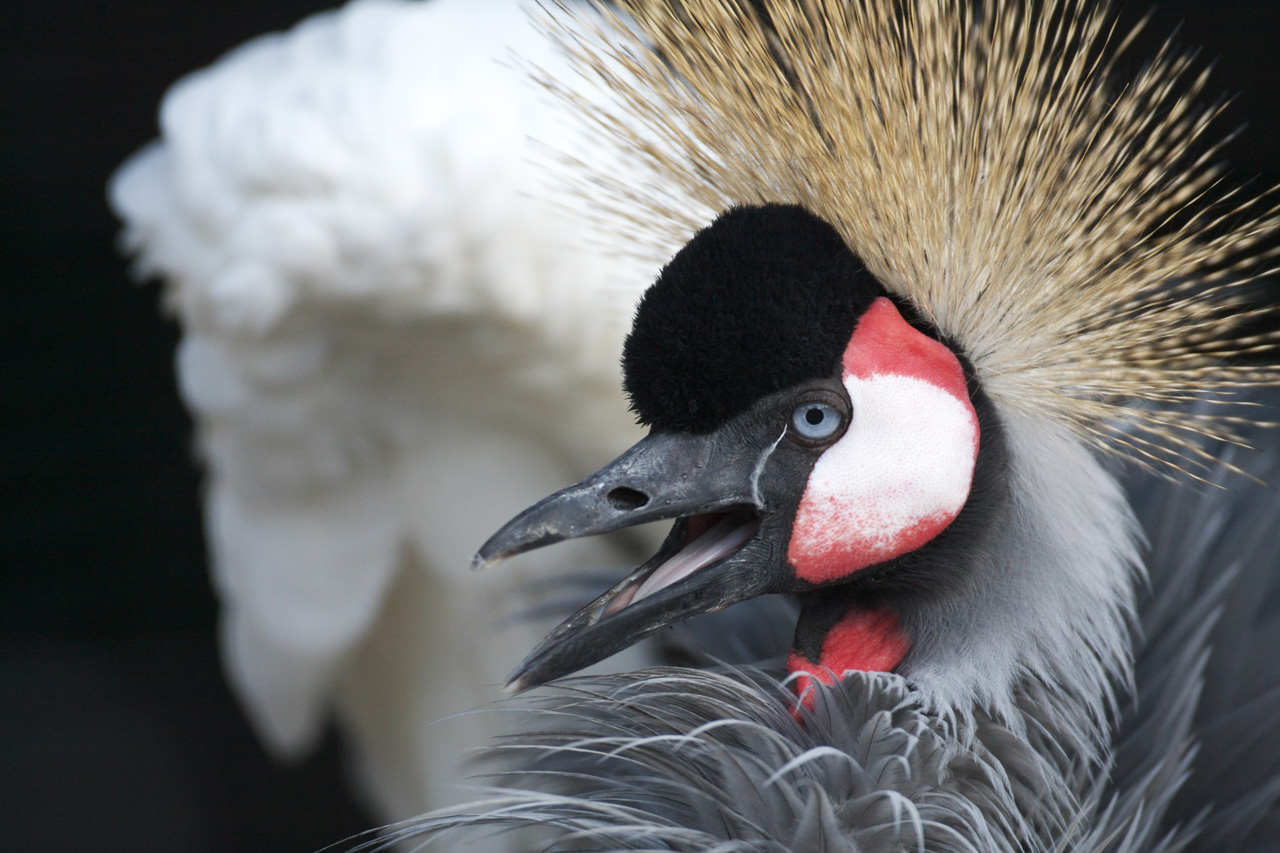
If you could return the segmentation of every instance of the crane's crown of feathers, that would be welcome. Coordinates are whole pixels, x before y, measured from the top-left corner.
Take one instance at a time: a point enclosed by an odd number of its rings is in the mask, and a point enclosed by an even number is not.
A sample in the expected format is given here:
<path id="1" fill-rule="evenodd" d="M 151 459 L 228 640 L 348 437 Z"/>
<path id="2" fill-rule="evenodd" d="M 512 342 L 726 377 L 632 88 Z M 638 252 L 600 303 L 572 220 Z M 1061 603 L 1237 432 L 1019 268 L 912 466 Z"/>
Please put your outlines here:
<path id="1" fill-rule="evenodd" d="M 1234 425 L 1247 421 L 1231 407 L 1242 387 L 1280 380 L 1275 333 L 1249 333 L 1276 310 L 1250 297 L 1250 286 L 1269 272 L 1267 244 L 1280 222 L 1271 193 L 1249 196 L 1223 186 L 1222 143 L 1209 133 L 1223 103 L 1202 104 L 1208 76 L 1169 42 L 1129 80 L 1119 79 L 1119 61 L 1142 27 L 1117 33 L 1108 4 L 1073 0 L 922 0 L 916 4 L 868 0 L 619 0 L 616 10 L 598 3 L 589 11 L 554 2 L 543 24 L 569 54 L 580 80 L 556 79 L 532 69 L 541 83 L 580 112 L 606 144 L 639 167 L 651 180 L 622 179 L 580 163 L 569 180 L 608 218 L 626 220 L 642 253 L 682 243 L 723 211 L 739 205 L 799 204 L 831 224 L 883 285 L 963 350 L 988 394 L 1003 407 L 1055 419 L 1098 448 L 1121 452 L 1141 463 L 1190 471 L 1213 463 L 1202 438 L 1234 440 Z M 1219 404 L 1208 412 L 1186 405 L 1198 401 Z"/>

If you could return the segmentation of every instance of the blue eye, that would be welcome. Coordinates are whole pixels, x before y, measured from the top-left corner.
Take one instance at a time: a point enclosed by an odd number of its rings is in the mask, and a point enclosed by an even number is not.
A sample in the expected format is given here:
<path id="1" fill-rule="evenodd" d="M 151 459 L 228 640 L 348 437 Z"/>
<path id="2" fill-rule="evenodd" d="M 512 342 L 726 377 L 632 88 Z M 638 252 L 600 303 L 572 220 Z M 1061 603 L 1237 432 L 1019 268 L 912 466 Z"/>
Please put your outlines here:
<path id="1" fill-rule="evenodd" d="M 809 401 L 800 404 L 793 411 L 791 421 L 793 429 L 803 438 L 818 441 L 829 438 L 842 427 L 842 417 L 839 411 L 832 406 L 818 401 Z"/>

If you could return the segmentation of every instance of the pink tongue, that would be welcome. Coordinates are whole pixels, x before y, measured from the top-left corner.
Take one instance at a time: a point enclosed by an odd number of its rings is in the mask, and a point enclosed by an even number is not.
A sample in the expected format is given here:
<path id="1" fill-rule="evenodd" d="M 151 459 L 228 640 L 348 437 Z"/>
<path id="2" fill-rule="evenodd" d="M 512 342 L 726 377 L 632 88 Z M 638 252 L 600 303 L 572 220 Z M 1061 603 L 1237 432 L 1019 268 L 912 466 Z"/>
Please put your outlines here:
<path id="1" fill-rule="evenodd" d="M 684 578 L 704 567 L 728 555 L 746 543 L 754 534 L 759 524 L 741 521 L 741 517 L 726 516 L 691 542 L 658 568 L 633 591 L 627 590 L 617 596 L 606 609 L 604 615 L 610 615 L 620 609 Z"/>

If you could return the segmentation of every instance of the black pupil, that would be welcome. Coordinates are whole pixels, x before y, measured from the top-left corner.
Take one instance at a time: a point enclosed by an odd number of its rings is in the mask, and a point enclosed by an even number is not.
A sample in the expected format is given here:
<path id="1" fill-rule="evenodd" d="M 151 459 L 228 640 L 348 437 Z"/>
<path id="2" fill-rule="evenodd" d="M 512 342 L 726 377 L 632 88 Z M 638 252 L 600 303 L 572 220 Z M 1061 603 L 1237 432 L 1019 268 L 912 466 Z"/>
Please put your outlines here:
<path id="1" fill-rule="evenodd" d="M 810 409 L 805 413 L 805 418 L 808 424 L 815 426 L 821 423 L 825 417 L 825 413 L 819 408 L 815 407 Z"/>

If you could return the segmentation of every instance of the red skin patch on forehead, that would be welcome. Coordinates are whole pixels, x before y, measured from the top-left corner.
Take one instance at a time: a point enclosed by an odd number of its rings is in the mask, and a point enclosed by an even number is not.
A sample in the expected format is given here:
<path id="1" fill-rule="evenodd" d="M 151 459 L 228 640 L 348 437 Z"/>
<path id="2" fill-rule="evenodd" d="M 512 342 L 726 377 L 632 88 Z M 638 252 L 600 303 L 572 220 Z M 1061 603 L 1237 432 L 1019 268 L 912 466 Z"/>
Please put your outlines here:
<path id="1" fill-rule="evenodd" d="M 888 609 L 869 611 L 855 608 L 845 615 L 831 630 L 824 639 L 819 661 L 811 661 L 793 649 L 788 658 L 787 667 L 790 673 L 803 673 L 795 682 L 795 689 L 805 707 L 812 708 L 813 698 L 811 688 L 814 679 L 825 684 L 832 684 L 845 672 L 851 670 L 889 672 L 899 665 L 909 649 L 909 641 L 901 629 L 896 615 Z"/>
<path id="2" fill-rule="evenodd" d="M 875 299 L 859 321 L 842 357 L 843 376 L 868 379 L 878 375 L 897 375 L 914 377 L 930 383 L 964 401 L 968 401 L 967 387 L 962 367 L 954 353 L 942 343 L 925 335 L 907 323 L 893 303 L 886 296 Z"/>

